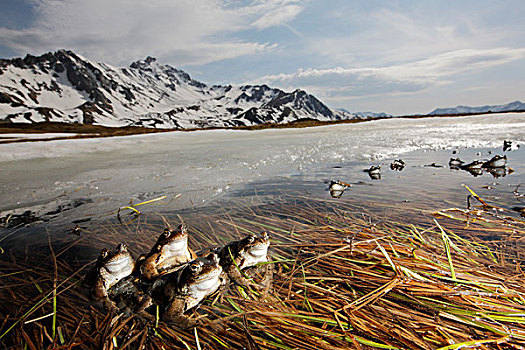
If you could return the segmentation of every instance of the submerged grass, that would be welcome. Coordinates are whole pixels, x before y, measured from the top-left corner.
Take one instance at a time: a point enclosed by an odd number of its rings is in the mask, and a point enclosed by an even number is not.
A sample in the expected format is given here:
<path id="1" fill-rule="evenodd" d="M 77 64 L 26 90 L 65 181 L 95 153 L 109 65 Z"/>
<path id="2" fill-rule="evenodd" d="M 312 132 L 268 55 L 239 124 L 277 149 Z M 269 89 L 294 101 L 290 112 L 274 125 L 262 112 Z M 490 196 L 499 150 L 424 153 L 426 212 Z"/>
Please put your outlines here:
<path id="1" fill-rule="evenodd" d="M 124 240 L 136 255 L 149 250 L 162 228 L 147 223 L 142 216 L 129 224 L 103 229 L 66 249 L 58 249 L 50 243 L 48 251 L 20 256 L 12 254 L 0 261 L 0 343 L 2 347 L 35 349 L 52 348 L 155 349 L 174 348 L 197 349 L 243 348 L 250 349 L 457 349 L 465 347 L 507 349 L 525 347 L 525 283 L 522 270 L 525 223 L 502 210 L 498 210 L 472 194 L 482 205 L 468 209 L 452 208 L 422 215 L 420 208 L 414 208 L 415 215 L 392 208 L 390 217 L 377 217 L 361 205 L 350 201 L 276 197 L 271 202 L 238 204 L 219 213 L 184 218 L 190 229 L 190 245 L 194 250 L 238 239 L 247 232 L 270 231 L 272 262 L 275 266 L 273 289 L 267 293 L 259 293 L 232 285 L 224 294 L 209 297 L 196 312 L 205 322 L 195 329 L 182 331 L 159 320 L 159 309 L 151 310 L 153 321 L 98 310 L 90 304 L 79 283 L 89 261 L 73 260 L 67 249 L 82 249 L 82 244 L 97 248 L 112 247 Z"/>

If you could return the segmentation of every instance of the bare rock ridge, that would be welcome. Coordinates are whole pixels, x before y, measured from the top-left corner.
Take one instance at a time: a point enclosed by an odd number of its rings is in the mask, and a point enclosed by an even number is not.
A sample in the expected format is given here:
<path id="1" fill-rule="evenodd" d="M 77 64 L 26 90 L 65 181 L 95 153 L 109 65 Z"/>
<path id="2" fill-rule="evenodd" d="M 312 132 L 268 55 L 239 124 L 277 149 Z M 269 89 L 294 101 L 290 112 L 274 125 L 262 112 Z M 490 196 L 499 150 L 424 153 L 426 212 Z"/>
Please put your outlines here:
<path id="1" fill-rule="evenodd" d="M 285 123 L 306 119 L 313 119 L 323 121 L 341 119 L 343 114 L 331 110 L 315 97 L 299 89 L 289 93 L 266 85 L 225 86 L 217 85 L 209 86 L 193 79 L 185 72 L 167 65 L 161 65 L 152 57 L 132 63 L 129 67 L 118 68 L 102 63 L 95 63 L 66 49 L 37 56 L 28 55 L 24 58 L 6 59 L 0 60 L 0 121 L 32 123 L 42 121 L 94 124 L 108 126 L 140 126 L 158 128 L 176 128 L 181 129 L 254 125 L 264 123 Z M 344 115 L 348 119 L 354 116 Z"/>

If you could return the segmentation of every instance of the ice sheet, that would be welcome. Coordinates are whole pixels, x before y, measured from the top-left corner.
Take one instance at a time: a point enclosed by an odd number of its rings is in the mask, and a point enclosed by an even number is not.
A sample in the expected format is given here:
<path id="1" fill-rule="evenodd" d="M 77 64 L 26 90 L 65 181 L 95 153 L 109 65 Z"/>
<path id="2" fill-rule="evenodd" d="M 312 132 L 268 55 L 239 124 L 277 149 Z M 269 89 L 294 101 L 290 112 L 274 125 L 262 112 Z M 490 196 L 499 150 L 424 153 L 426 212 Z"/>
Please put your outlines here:
<path id="1" fill-rule="evenodd" d="M 0 211 L 29 207 L 35 203 L 44 203 L 58 197 L 71 200 L 86 198 L 94 199 L 82 215 L 99 215 L 127 204 L 131 198 L 134 203 L 167 194 L 166 205 L 174 209 L 201 204 L 247 183 L 282 176 L 316 174 L 322 169 L 349 162 L 376 162 L 401 155 L 414 150 L 432 150 L 473 147 L 501 147 L 504 139 L 525 145 L 525 114 L 508 113 L 483 116 L 413 119 L 395 119 L 353 124 L 347 124 L 301 129 L 270 129 L 258 131 L 238 131 L 224 130 L 166 133 L 120 137 L 36 142 L 0 145 Z"/>
<path id="2" fill-rule="evenodd" d="M 192 154 L 192 158 L 196 160 L 212 158 L 210 155 L 245 159 L 248 166 L 254 166 L 282 161 L 292 161 L 301 165 L 326 161 L 344 161 L 348 159 L 381 159 L 417 149 L 439 149 L 457 147 L 490 147 L 499 146 L 505 138 L 523 142 L 525 138 L 525 113 L 509 113 L 480 116 L 413 119 L 396 118 L 355 124 L 344 124 L 312 128 L 296 129 L 269 129 L 258 131 L 242 131 L 222 130 L 166 133 L 107 138 L 59 141 L 24 144 L 2 145 L 0 149 L 0 162 L 15 160 L 42 158 L 50 158 L 118 151 L 136 152 L 135 146 L 140 144 L 140 153 L 171 154 L 175 145 L 178 152 L 192 152 L 196 144 L 209 148 L 209 152 Z M 215 145 L 224 146 L 226 149 L 216 149 Z M 233 149 L 240 152 L 228 153 Z"/>

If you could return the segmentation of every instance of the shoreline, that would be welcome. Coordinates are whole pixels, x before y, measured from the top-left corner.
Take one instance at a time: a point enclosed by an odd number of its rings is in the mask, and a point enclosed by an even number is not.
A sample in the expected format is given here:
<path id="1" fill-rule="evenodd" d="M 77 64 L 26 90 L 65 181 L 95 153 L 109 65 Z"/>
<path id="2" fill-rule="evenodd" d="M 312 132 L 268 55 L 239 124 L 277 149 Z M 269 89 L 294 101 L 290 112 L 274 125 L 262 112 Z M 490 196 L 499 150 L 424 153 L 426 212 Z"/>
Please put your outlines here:
<path id="1" fill-rule="evenodd" d="M 223 300 L 214 294 L 204 300 L 199 308 L 186 312 L 188 316 L 203 321 L 191 330 L 182 330 L 162 319 L 164 308 L 151 308 L 145 311 L 150 318 L 131 312 L 122 317 L 108 317 L 109 312 L 95 307 L 80 285 L 83 276 L 95 260 L 96 250 L 125 241 L 134 256 L 149 250 L 163 226 L 146 223 L 99 228 L 95 231 L 83 231 L 66 244 L 51 239 L 39 249 L 10 254 L 11 259 L 0 259 L 0 265 L 5 273 L 0 285 L 9 292 L 0 297 L 0 310 L 5 316 L 0 338 L 4 346 L 15 346 L 26 343 L 56 347 L 75 343 L 85 348 L 102 348 L 117 344 L 124 348 L 159 348 L 167 343 L 179 347 L 190 343 L 192 348 L 238 349 L 246 347 L 246 332 L 259 349 L 285 349 L 320 346 L 394 349 L 419 348 L 432 343 L 431 348 L 449 348 L 450 344 L 470 346 L 479 343 L 519 346 L 525 343 L 525 329 L 520 318 L 524 308 L 521 297 L 525 292 L 525 285 L 516 277 L 521 271 L 523 241 L 516 234 L 524 232 L 522 220 L 498 217 L 491 200 L 483 207 L 482 198 L 475 203 L 474 210 L 439 207 L 415 220 L 414 216 L 385 216 L 371 213 L 363 206 L 346 202 L 308 201 L 308 207 L 302 208 L 277 201 L 235 214 L 226 213 L 208 214 L 188 223 L 191 234 L 191 244 L 195 249 L 239 239 L 249 233 L 271 231 L 270 260 L 274 270 L 272 289 L 262 294 L 249 287 L 226 288 Z M 91 248 L 91 254 L 79 258 L 78 252 Z M 390 213 L 399 209 L 391 203 L 384 208 Z M 395 315 L 395 327 L 383 327 Z M 373 328 L 360 323 L 361 318 L 369 321 Z M 219 324 L 229 328 L 230 332 L 223 332 Z M 420 216 L 419 208 L 413 206 L 416 216 Z M 38 291 L 34 286 L 35 276 L 39 284 Z"/>

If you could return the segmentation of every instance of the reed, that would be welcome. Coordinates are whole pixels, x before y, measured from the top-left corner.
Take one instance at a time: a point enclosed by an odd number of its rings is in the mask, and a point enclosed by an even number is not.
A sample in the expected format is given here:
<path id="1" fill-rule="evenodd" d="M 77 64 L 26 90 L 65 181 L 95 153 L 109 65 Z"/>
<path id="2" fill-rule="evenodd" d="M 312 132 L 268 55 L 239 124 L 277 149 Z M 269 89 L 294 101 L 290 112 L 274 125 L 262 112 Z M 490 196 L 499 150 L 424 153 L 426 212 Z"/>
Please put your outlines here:
<path id="1" fill-rule="evenodd" d="M 504 349 L 525 347 L 525 284 L 522 271 L 525 223 L 514 214 L 489 203 L 467 189 L 478 204 L 465 209 L 451 208 L 433 212 L 419 208 L 399 210 L 393 206 L 382 204 L 379 215 L 370 210 L 370 203 L 358 203 L 347 200 L 327 200 L 296 196 L 275 196 L 260 202 L 240 202 L 215 213 L 200 212 L 183 217 L 190 229 L 190 245 L 194 250 L 238 239 L 247 233 L 271 232 L 271 263 L 275 270 L 272 290 L 263 293 L 231 285 L 226 291 L 208 298 L 195 313 L 203 318 L 203 324 L 191 330 L 180 330 L 159 320 L 159 308 L 151 310 L 153 322 L 135 315 L 128 316 L 105 312 L 93 307 L 80 286 L 82 276 L 96 256 L 77 261 L 67 258 L 68 249 L 112 247 L 124 240 L 136 256 L 149 250 L 163 228 L 147 222 L 148 216 L 143 213 L 132 223 L 102 227 L 74 245 L 56 247 L 51 240 L 48 250 L 25 255 L 5 254 L 0 262 L 0 343 L 4 348 L 155 349 L 175 348 L 196 349 L 244 348 L 249 349 L 457 349 L 466 347 Z"/>

